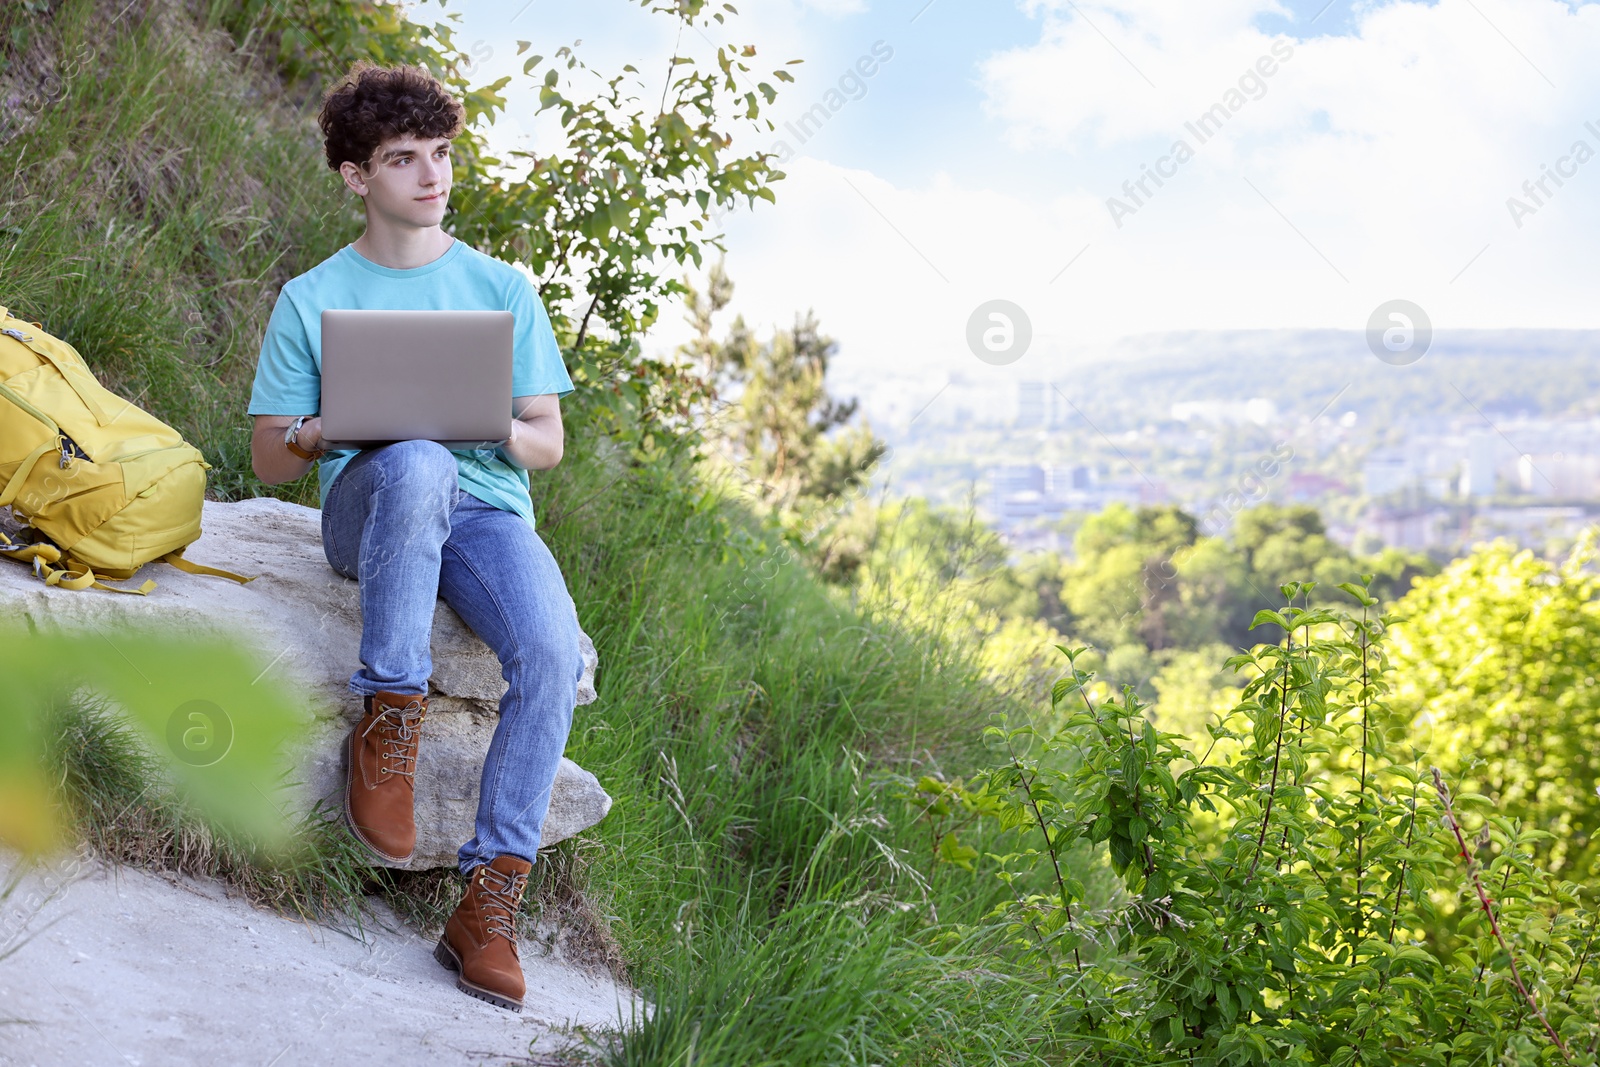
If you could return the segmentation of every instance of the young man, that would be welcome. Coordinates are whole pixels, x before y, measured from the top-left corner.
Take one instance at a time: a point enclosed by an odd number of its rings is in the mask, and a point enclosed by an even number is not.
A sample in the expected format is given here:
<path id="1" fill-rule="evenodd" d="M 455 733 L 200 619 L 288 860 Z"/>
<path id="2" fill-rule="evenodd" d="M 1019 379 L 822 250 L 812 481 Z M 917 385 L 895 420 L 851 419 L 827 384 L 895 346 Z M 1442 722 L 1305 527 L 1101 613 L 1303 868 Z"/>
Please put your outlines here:
<path id="1" fill-rule="evenodd" d="M 366 231 L 351 244 L 283 286 L 269 320 L 248 411 L 255 419 L 252 454 L 254 472 L 268 485 L 296 479 L 318 464 L 324 555 L 337 573 L 358 580 L 363 622 L 359 669 L 349 679 L 365 710 L 346 742 L 345 814 L 353 835 L 383 861 L 404 862 L 414 851 L 413 778 L 428 702 L 431 624 L 441 596 L 497 654 L 508 686 L 482 774 L 474 837 L 459 848 L 458 861 L 468 886 L 434 953 L 441 964 L 458 972 L 459 989 L 500 1006 L 520 1011 L 525 985 L 516 947 L 515 918 L 537 849 L 553 781 L 567 738 L 583 667 L 574 607 L 556 562 L 535 530 L 527 471 L 552 469 L 563 456 L 563 431 L 558 399 L 573 390 L 544 308 L 524 274 L 456 240 L 440 228 L 452 183 L 450 142 L 461 130 L 463 109 L 428 72 L 412 67 L 379 68 L 363 62 L 327 94 L 319 116 L 328 164 L 364 203 Z M 320 314 L 326 308 L 510 310 L 515 319 L 511 436 L 497 449 L 450 451 L 438 442 L 413 439 L 370 450 L 323 450 L 320 429 Z"/>

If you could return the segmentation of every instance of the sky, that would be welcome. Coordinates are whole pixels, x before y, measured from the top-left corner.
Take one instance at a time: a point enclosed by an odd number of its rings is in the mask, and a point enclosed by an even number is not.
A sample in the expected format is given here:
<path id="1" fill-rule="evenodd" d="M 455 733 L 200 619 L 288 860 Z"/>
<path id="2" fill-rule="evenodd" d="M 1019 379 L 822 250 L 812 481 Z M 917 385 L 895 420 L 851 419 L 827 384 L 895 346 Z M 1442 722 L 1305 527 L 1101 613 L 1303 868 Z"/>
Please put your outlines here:
<path id="1" fill-rule="evenodd" d="M 675 38 L 673 21 L 621 0 L 448 0 L 461 15 L 457 43 L 483 60 L 473 77 L 515 76 L 490 142 L 540 151 L 558 147 L 559 129 L 535 112 L 535 82 L 522 75 L 517 40 L 544 54 L 579 39 L 586 62 L 608 72 L 631 62 L 656 86 L 676 45 L 709 53 L 713 39 L 756 44 L 758 70 L 803 59 L 771 110 L 777 132 L 743 135 L 734 147 L 771 148 L 787 156 L 776 202 L 724 218 L 735 310 L 762 327 L 786 325 L 808 307 L 840 345 L 835 366 L 850 378 L 975 367 L 984 345 L 1045 375 L 1053 364 L 1121 338 L 1163 331 L 1366 327 L 1382 304 L 1408 300 L 1438 333 L 1466 328 L 1600 327 L 1600 261 L 1593 253 L 1600 201 L 1600 4 L 1557 0 L 1439 0 L 1433 3 L 1289 0 L 745 0 L 725 27 Z M 688 331 L 669 311 L 648 346 L 671 347 Z M 820 102 L 828 117 L 801 142 L 787 127 Z M 1031 341 L 1019 353 L 1014 337 L 1024 318 Z"/>

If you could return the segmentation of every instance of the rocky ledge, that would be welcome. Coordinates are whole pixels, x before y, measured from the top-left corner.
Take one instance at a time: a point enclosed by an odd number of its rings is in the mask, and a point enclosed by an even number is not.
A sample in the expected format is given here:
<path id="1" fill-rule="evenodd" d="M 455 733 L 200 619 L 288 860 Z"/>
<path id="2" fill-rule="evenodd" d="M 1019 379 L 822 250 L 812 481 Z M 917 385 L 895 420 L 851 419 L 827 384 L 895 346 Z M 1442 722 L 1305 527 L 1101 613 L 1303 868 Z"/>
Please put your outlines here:
<path id="1" fill-rule="evenodd" d="M 145 596 L 48 587 L 21 564 L 0 561 L 0 613 L 41 630 L 89 630 L 92 624 L 113 617 L 133 625 L 176 625 L 199 631 L 225 632 L 251 644 L 265 667 L 283 671 L 302 685 L 316 719 L 300 762 L 301 799 L 307 806 L 322 798 L 337 812 L 343 783 L 338 744 L 360 714 L 360 699 L 348 689 L 348 678 L 359 666 L 361 616 L 357 582 L 333 572 L 322 551 L 319 511 L 267 497 L 233 503 L 205 502 L 201 537 L 185 549 L 185 559 L 256 578 L 245 585 L 213 576 L 192 575 L 162 563 L 149 564 L 123 586 L 134 587 L 152 577 L 158 586 Z M 457 848 L 472 836 L 482 762 L 497 720 L 498 701 L 507 687 L 494 654 L 441 599 L 436 606 L 431 651 L 434 666 L 428 716 L 416 774 L 417 849 L 406 869 L 454 866 Z M 555 782 L 543 836 L 545 846 L 569 838 L 604 819 L 612 801 L 593 775 L 565 758 Z M 578 705 L 594 702 L 595 649 L 588 636 L 580 635 L 586 669 L 578 690 Z"/>

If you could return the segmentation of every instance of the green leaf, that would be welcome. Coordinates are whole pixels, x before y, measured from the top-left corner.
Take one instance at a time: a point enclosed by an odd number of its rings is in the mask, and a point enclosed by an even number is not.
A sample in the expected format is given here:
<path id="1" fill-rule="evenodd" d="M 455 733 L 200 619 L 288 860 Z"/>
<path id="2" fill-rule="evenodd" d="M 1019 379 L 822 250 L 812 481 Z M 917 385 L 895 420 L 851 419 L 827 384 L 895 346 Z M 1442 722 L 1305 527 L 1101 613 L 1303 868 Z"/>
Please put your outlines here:
<path id="1" fill-rule="evenodd" d="M 1217 1001 L 1218 1006 L 1225 1024 L 1231 1025 L 1234 1019 L 1236 1011 L 1236 1006 L 1230 986 L 1218 981 L 1214 986 L 1212 991 Z"/>
<path id="2" fill-rule="evenodd" d="M 938 850 L 939 857 L 942 861 L 953 864 L 971 872 L 975 869 L 973 861 L 978 858 L 979 852 L 972 847 L 960 844 L 954 832 L 949 832 L 941 839 Z"/>
<path id="3" fill-rule="evenodd" d="M 1293 628 L 1283 615 L 1276 611 L 1263 609 L 1256 612 L 1250 625 L 1250 630 L 1262 625 L 1272 624 L 1287 630 Z"/>

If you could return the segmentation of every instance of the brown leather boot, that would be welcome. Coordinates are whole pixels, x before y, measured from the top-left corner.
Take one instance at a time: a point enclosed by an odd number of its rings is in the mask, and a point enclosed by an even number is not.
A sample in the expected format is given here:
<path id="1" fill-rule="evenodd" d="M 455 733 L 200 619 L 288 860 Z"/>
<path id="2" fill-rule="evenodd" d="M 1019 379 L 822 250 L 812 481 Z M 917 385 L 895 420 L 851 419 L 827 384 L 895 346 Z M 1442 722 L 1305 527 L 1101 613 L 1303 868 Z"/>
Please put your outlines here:
<path id="1" fill-rule="evenodd" d="M 416 835 L 414 816 L 414 777 L 420 734 L 427 708 L 427 696 L 382 691 L 364 698 L 365 713 L 346 740 L 347 783 L 344 802 L 347 821 L 355 837 L 383 860 L 401 864 L 414 854 Z"/>
<path id="2" fill-rule="evenodd" d="M 475 869 L 464 897 L 448 921 L 434 954 L 438 963 L 459 974 L 457 986 L 461 991 L 500 1007 L 521 1012 L 526 983 L 517 951 L 515 922 L 532 863 L 506 853 Z"/>

